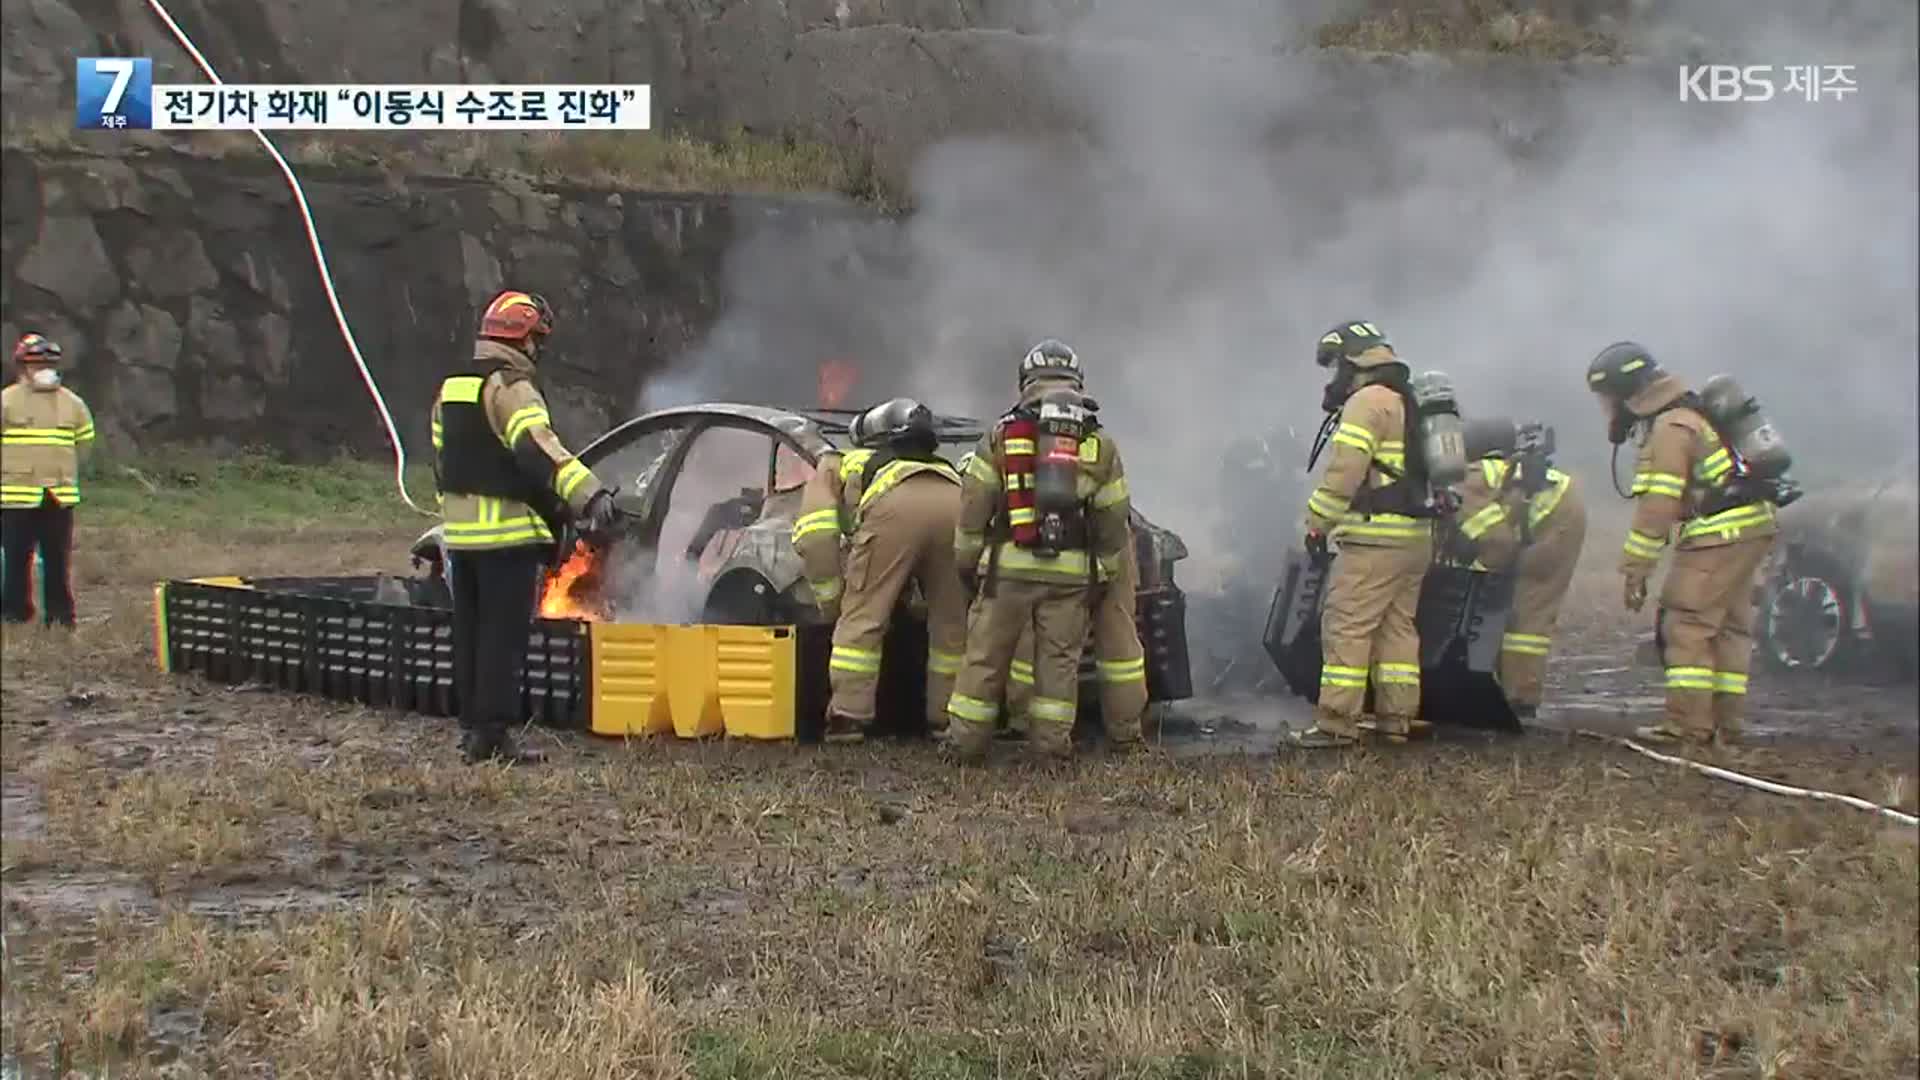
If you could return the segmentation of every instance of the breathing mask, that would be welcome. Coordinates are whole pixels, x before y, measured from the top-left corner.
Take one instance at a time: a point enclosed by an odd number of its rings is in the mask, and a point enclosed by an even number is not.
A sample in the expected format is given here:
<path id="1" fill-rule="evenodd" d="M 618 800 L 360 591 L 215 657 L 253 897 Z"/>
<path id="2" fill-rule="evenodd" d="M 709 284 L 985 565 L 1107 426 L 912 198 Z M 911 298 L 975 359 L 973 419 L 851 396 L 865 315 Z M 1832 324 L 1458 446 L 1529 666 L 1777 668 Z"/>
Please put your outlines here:
<path id="1" fill-rule="evenodd" d="M 1338 413 L 1353 392 L 1358 369 L 1349 361 L 1343 359 L 1331 365 L 1331 375 L 1323 390 L 1322 407 L 1324 413 Z"/>

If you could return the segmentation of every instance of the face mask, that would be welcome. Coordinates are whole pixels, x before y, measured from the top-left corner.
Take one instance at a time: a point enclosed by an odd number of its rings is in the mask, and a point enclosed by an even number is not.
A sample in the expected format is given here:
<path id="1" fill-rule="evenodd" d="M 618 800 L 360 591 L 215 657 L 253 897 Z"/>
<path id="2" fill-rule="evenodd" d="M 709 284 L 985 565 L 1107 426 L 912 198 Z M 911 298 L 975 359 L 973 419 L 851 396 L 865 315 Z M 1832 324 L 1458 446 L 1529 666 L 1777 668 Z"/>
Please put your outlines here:
<path id="1" fill-rule="evenodd" d="M 1324 412 L 1331 413 L 1339 412 L 1352 391 L 1357 371 L 1349 364 L 1343 361 L 1338 364 L 1323 391 L 1322 407 Z"/>
<path id="2" fill-rule="evenodd" d="M 30 380 L 33 386 L 40 389 L 51 389 L 59 386 L 61 382 L 61 376 L 57 370 L 43 367 L 35 369 L 30 376 Z"/>

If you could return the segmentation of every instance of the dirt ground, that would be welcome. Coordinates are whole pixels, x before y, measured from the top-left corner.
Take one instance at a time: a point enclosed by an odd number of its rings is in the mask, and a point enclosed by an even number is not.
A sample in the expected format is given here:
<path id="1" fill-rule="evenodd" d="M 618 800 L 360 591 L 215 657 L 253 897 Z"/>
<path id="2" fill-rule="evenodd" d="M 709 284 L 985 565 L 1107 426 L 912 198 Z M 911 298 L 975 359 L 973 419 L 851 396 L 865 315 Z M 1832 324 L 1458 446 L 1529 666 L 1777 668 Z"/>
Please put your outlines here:
<path id="1" fill-rule="evenodd" d="M 0 732 L 5 1052 L 28 1075 L 355 1077 L 1006 1077 L 1501 1076 L 1889 1077 L 1920 1070 L 1920 852 L 1913 829 L 1864 812 L 1752 792 L 1553 730 L 1329 756 L 1269 752 L 1266 735 L 1299 713 L 1284 701 L 1194 701 L 1177 710 L 1161 753 L 1121 762 L 1095 751 L 1059 771 L 1025 766 L 1011 750 L 984 771 L 958 771 L 924 745 L 880 743 L 854 748 L 612 741 L 534 731 L 554 762 L 537 770 L 459 765 L 451 723 L 167 677 L 153 670 L 150 608 L 154 580 L 198 575 L 401 571 L 419 518 L 284 499 L 270 518 L 178 505 L 162 516 L 108 497 L 78 535 L 83 626 L 73 635 L 8 628 Z M 1722 754 L 1731 767 L 1916 810 L 1914 689 L 1757 683 L 1754 744 Z M 1620 727 L 1649 717 L 1655 675 L 1629 665 L 1636 637 L 1603 575 L 1582 582 L 1563 635 L 1552 727 Z"/>

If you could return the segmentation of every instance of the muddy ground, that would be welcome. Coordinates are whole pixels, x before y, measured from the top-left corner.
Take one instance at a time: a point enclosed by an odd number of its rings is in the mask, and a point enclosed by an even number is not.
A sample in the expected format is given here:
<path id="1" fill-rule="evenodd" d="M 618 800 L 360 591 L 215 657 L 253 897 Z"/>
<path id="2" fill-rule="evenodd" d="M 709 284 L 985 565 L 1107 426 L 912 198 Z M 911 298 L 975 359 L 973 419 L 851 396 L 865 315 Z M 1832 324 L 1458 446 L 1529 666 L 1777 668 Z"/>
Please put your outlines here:
<path id="1" fill-rule="evenodd" d="M 460 766 L 451 723 L 158 675 L 150 657 L 151 581 L 196 575 L 401 571 L 413 521 L 369 512 L 347 525 L 292 504 L 273 522 L 103 513 L 79 537 L 84 624 L 75 636 L 8 629 L 0 726 L 7 1055 L 32 1076 L 111 1065 L 113 1075 L 590 1077 L 1895 1076 L 1920 1068 L 1915 830 L 1856 810 L 1749 792 L 1550 729 L 1621 728 L 1649 719 L 1655 673 L 1630 665 L 1638 628 L 1608 613 L 1609 580 L 1582 581 L 1564 634 L 1547 731 L 1321 756 L 1272 749 L 1280 724 L 1305 722 L 1297 703 L 1208 699 L 1176 710 L 1159 754 L 1121 762 L 1094 750 L 1065 770 L 1028 767 L 1009 746 L 987 771 L 957 771 L 922 744 L 881 743 L 849 748 L 613 741 L 534 731 L 554 761 L 540 770 Z M 1917 809 L 1914 688 L 1791 684 L 1763 674 L 1755 681 L 1754 742 L 1716 759 L 1737 769 Z"/>

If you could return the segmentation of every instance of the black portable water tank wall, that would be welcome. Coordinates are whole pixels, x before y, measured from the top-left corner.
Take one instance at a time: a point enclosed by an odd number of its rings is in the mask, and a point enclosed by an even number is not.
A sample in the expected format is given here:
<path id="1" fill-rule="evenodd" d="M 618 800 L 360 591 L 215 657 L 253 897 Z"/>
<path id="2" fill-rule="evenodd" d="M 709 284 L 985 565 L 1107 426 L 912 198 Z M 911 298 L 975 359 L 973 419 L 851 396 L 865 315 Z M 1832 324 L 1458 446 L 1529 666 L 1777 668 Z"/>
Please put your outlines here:
<path id="1" fill-rule="evenodd" d="M 1422 687 L 1420 717 L 1428 722 L 1487 730 L 1520 731 L 1519 722 L 1495 675 L 1514 588 L 1510 573 L 1476 571 L 1453 564 L 1435 563 L 1424 580 L 1416 620 L 1421 643 Z M 1287 557 L 1268 617 L 1263 645 L 1292 693 L 1313 703 L 1318 701 L 1322 660 L 1319 616 L 1334 556 L 1317 559 L 1304 550 L 1295 550 Z M 1367 708 L 1372 708 L 1372 691 L 1369 687 Z"/>

